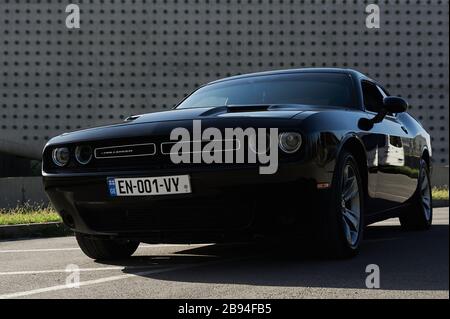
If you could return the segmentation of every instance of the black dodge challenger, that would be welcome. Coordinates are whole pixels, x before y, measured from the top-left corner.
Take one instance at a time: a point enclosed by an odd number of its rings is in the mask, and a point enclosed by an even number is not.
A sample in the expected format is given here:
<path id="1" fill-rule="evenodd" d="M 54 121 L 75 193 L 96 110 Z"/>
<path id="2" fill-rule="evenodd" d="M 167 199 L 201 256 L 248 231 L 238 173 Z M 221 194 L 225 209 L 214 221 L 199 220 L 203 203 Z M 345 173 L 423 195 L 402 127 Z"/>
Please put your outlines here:
<path id="1" fill-rule="evenodd" d="M 140 243 L 173 243 L 218 242 L 247 239 L 291 236 L 332 257 L 350 257 L 358 253 L 365 225 L 397 216 L 405 229 L 428 229 L 432 222 L 432 205 L 430 176 L 432 152 L 429 135 L 417 120 L 407 113 L 408 104 L 404 99 L 390 95 L 385 88 L 357 71 L 340 69 L 301 69 L 267 72 L 231 77 L 204 85 L 183 100 L 171 111 L 131 116 L 120 124 L 62 134 L 50 140 L 43 150 L 43 179 L 46 191 L 65 224 L 75 231 L 78 243 L 85 254 L 94 259 L 115 259 L 132 256 Z M 275 145 L 269 141 L 267 149 L 258 148 L 255 142 L 274 137 L 244 135 L 244 140 L 233 138 L 228 148 L 207 149 L 202 147 L 212 139 L 174 140 L 172 134 L 176 129 L 194 134 L 195 124 L 200 122 L 203 129 L 213 129 L 219 133 L 232 129 L 252 129 L 259 134 L 276 128 Z M 174 161 L 174 155 L 189 156 L 215 153 L 217 160 L 242 149 L 247 153 L 252 152 L 276 155 L 276 170 L 268 174 L 261 174 L 261 163 L 249 161 Z M 188 146 L 173 151 L 177 142 Z"/>

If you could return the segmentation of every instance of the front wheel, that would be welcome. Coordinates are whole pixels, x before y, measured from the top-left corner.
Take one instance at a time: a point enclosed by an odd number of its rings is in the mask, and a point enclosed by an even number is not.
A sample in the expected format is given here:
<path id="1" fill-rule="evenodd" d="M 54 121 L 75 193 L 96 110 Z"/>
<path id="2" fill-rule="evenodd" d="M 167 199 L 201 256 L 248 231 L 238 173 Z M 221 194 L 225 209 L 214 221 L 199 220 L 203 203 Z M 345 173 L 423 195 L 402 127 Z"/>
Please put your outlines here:
<path id="1" fill-rule="evenodd" d="M 400 215 L 400 222 L 403 229 L 410 230 L 428 230 L 431 226 L 433 217 L 432 194 L 429 171 L 427 165 L 424 160 L 421 160 L 417 188 L 414 196 L 412 199 L 412 206 Z"/>
<path id="2" fill-rule="evenodd" d="M 135 241 L 123 240 L 110 239 L 104 238 L 98 238 L 90 237 L 86 235 L 80 233 L 76 233 L 76 239 L 82 251 L 89 257 L 96 260 L 115 260 L 127 258 L 131 256 L 137 249 L 140 243 Z"/>
<path id="3" fill-rule="evenodd" d="M 320 239 L 322 250 L 321 255 L 325 254 L 326 257 L 339 258 L 347 258 L 352 257 L 358 254 L 361 240 L 362 240 L 364 227 L 364 194 L 363 185 L 359 168 L 355 159 L 351 153 L 344 151 L 339 157 L 333 179 L 331 202 L 331 207 L 326 211 L 325 218 L 319 226 L 322 230 Z"/>

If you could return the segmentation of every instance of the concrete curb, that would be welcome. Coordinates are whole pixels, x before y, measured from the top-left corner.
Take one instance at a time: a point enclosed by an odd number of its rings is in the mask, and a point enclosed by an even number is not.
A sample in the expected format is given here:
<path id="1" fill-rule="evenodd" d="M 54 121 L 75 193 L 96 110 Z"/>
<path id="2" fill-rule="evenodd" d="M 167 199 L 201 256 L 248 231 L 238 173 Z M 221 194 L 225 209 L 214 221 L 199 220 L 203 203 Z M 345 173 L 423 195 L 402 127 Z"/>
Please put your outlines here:
<path id="1" fill-rule="evenodd" d="M 41 237 L 45 237 L 66 236 L 72 233 L 68 228 L 61 223 L 57 222 L 53 222 L 51 223 L 29 224 L 0 226 L 0 239 L 9 239 L 24 238 Z"/>
<path id="2" fill-rule="evenodd" d="M 433 206 L 434 208 L 438 208 L 449 207 L 449 200 L 434 200 L 433 202 Z"/>

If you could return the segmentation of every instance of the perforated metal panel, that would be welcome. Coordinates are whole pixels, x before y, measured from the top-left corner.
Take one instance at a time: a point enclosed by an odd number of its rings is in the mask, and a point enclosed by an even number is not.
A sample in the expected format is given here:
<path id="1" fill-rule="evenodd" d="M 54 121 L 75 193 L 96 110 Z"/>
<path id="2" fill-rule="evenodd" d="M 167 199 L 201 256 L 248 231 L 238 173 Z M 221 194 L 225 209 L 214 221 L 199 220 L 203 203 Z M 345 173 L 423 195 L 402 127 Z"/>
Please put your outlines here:
<path id="1" fill-rule="evenodd" d="M 410 100 L 412 112 L 433 135 L 434 155 L 436 163 L 448 163 L 448 58 L 448 0 L 386 0 L 382 1 L 326 0 L 81 0 L 76 2 L 81 7 L 81 29 L 68 30 L 65 25 L 65 7 L 72 1 L 52 0 L 0 0 L 0 102 L 1 138 L 41 146 L 48 138 L 65 131 L 120 121 L 128 115 L 168 109 L 199 84 L 218 78 L 243 73 L 275 69 L 306 67 L 346 67 L 358 69 L 384 84 L 392 94 L 402 95 Z M 370 3 L 378 3 L 381 8 L 381 30 L 367 29 L 365 7 Z"/>

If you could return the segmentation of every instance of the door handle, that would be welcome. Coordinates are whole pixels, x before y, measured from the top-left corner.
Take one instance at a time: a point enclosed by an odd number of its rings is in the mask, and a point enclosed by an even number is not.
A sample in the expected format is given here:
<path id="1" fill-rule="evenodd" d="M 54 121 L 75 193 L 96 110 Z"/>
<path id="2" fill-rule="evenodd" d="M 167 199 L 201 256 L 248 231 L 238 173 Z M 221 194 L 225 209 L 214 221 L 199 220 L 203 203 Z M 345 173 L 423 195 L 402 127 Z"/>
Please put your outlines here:
<path id="1" fill-rule="evenodd" d="M 408 134 L 408 130 L 403 126 L 401 126 L 401 129 L 407 134 Z"/>

